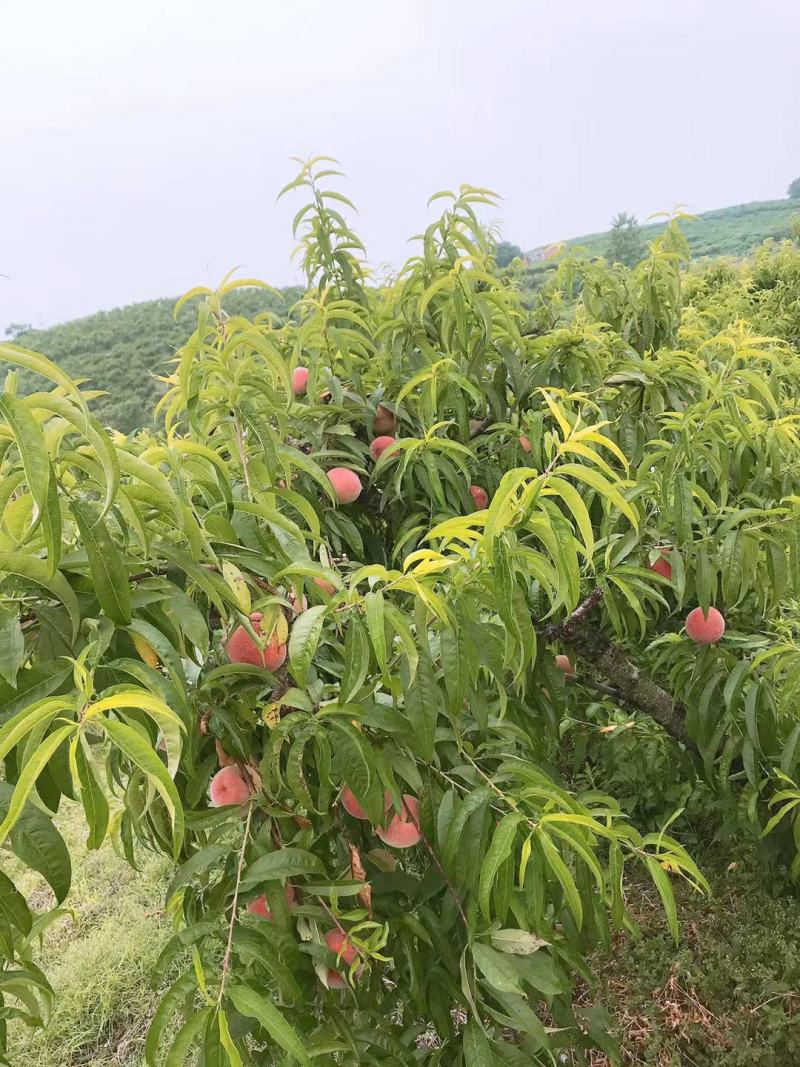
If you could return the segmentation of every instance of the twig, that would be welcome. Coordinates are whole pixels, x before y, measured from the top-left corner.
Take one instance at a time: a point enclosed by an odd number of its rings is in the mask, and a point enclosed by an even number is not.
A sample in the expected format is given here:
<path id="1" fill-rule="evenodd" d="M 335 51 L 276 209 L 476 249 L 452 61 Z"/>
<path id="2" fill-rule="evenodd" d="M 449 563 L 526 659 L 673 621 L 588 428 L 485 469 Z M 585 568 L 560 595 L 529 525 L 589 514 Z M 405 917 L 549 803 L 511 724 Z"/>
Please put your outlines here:
<path id="1" fill-rule="evenodd" d="M 228 935 L 226 949 L 223 960 L 218 1001 L 220 1005 L 223 1001 L 227 976 L 229 972 L 232 952 L 232 944 L 237 915 L 238 900 L 246 848 L 249 838 L 249 833 L 253 810 L 252 802 L 248 807 L 248 812 L 245 824 L 242 845 L 240 851 Z"/>
<path id="2" fill-rule="evenodd" d="M 466 930 L 469 935 L 469 926 L 467 918 L 458 895 L 452 882 L 447 874 L 429 840 L 422 829 L 418 818 L 411 810 L 408 805 L 403 802 L 404 809 L 410 817 L 420 834 L 421 839 L 434 864 L 443 878 L 446 885 L 455 902 L 458 912 Z"/>

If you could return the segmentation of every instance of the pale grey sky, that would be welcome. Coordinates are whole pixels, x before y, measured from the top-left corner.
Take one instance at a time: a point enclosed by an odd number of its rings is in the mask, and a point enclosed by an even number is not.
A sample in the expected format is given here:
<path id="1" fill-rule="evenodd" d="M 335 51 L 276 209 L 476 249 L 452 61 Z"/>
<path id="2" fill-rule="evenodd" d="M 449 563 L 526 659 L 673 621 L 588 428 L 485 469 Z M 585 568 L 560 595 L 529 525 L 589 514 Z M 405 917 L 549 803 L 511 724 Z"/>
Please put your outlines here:
<path id="1" fill-rule="evenodd" d="M 783 197 L 789 181 L 800 174 L 800 10 L 798 0 L 336 0 L 0 0 L 0 275 L 0 337 L 8 322 L 50 323 L 215 281 L 233 265 L 276 284 L 292 283 L 290 219 L 301 202 L 295 196 L 275 205 L 275 193 L 295 172 L 288 156 L 327 153 L 340 158 L 372 263 L 401 262 L 409 251 L 406 242 L 432 216 L 425 203 L 431 191 L 465 182 L 490 186 L 505 196 L 498 218 L 507 237 L 524 247 L 603 228 L 616 210 L 635 211 L 640 217 L 684 203 L 697 211 L 757 199 Z"/>

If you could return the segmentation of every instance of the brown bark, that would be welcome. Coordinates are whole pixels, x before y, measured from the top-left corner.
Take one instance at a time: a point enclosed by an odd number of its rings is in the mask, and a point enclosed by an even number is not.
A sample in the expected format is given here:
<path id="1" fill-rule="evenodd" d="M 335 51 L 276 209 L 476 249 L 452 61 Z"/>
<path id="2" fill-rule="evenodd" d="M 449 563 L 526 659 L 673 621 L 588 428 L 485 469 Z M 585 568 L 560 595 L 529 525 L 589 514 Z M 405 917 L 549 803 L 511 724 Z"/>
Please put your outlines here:
<path id="1" fill-rule="evenodd" d="M 590 668 L 586 678 L 579 674 L 576 680 L 597 688 L 624 704 L 648 715 L 661 725 L 670 735 L 688 747 L 695 747 L 686 727 L 686 711 L 684 706 L 631 662 L 622 649 L 608 638 L 597 625 L 590 622 L 590 616 L 603 597 L 603 589 L 596 589 L 563 623 L 550 625 L 541 630 L 546 641 L 560 641 L 569 646 Z M 609 684 L 605 685 L 594 678 L 595 674 Z"/>

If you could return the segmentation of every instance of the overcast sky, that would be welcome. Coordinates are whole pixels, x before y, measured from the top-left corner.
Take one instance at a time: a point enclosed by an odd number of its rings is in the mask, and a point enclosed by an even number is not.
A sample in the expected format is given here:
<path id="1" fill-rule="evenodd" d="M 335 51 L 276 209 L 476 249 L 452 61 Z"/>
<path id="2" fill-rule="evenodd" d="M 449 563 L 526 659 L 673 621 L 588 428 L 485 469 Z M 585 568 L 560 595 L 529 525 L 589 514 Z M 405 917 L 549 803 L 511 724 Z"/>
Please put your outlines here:
<path id="1" fill-rule="evenodd" d="M 695 211 L 784 195 L 789 181 L 800 174 L 800 2 L 794 0 L 332 0 L 0 0 L 0 275 L 0 337 L 9 322 L 48 324 L 151 297 L 176 295 L 195 284 L 214 283 L 233 265 L 279 285 L 295 281 L 289 225 L 300 193 L 275 205 L 276 192 L 295 172 L 290 156 L 325 152 L 341 159 L 371 263 L 401 262 L 410 250 L 406 242 L 432 216 L 425 203 L 431 191 L 465 182 L 493 187 L 505 197 L 497 216 L 506 237 L 525 248 L 603 228 L 620 208 L 645 216 L 684 203 Z"/>

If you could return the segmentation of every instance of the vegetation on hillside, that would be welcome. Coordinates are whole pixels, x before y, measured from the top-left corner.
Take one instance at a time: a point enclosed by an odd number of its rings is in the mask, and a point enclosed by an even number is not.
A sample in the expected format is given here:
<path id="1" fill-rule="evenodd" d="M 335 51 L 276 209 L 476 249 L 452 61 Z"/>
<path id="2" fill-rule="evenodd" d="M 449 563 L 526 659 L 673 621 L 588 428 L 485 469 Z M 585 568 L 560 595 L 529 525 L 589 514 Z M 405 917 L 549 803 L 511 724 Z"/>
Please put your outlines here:
<path id="1" fill-rule="evenodd" d="M 308 289 L 284 321 L 231 313 L 235 282 L 189 292 L 178 308 L 195 307 L 195 328 L 179 349 L 158 406 L 159 427 L 122 440 L 90 415 L 96 397 L 55 363 L 17 343 L 0 346 L 11 371 L 0 399 L 0 676 L 0 841 L 49 882 L 57 905 L 68 906 L 72 859 L 52 814 L 65 797 L 82 805 L 92 851 L 109 839 L 132 866 L 159 852 L 175 864 L 164 902 L 172 931 L 154 968 L 159 997 L 145 1043 L 146 1064 L 333 1067 L 474 1067 L 619 1059 L 618 1042 L 592 972 L 619 937 L 636 933 L 636 883 L 657 904 L 659 928 L 680 942 L 679 903 L 687 892 L 697 906 L 709 883 L 693 858 L 714 838 L 761 840 L 784 881 L 800 875 L 800 532 L 800 371 L 796 287 L 800 250 L 790 242 L 764 250 L 752 265 L 687 273 L 688 244 L 673 221 L 634 268 L 567 255 L 524 304 L 511 265 L 502 272 L 476 211 L 496 198 L 469 186 L 433 197 L 443 208 L 394 282 L 368 286 L 364 254 L 328 160 L 316 159 L 287 188 L 305 196 L 295 222 Z M 37 955 L 38 936 L 61 917 L 48 899 L 25 897 L 18 871 L 0 874 L 0 1049 L 8 1018 L 36 1028 L 54 1003 Z M 39 375 L 40 389 L 22 395 L 14 367 Z"/>
<path id="2" fill-rule="evenodd" d="M 730 257 L 739 259 L 751 253 L 766 240 L 780 241 L 791 238 L 793 221 L 800 213 L 797 199 L 758 201 L 705 212 L 694 216 L 681 218 L 681 224 L 693 259 Z M 592 258 L 606 258 L 614 260 L 613 230 L 566 239 L 565 246 L 576 253 Z M 537 286 L 552 263 L 544 259 L 530 262 L 525 273 L 527 284 Z M 665 231 L 666 222 L 658 221 L 641 226 L 641 236 L 646 241 L 651 241 Z"/>

